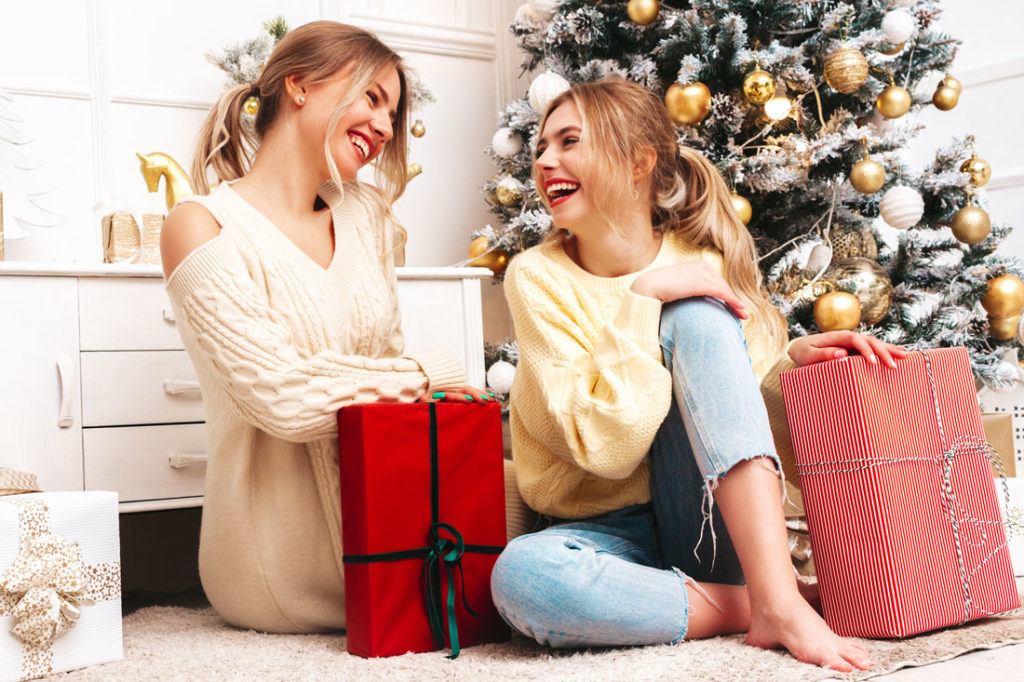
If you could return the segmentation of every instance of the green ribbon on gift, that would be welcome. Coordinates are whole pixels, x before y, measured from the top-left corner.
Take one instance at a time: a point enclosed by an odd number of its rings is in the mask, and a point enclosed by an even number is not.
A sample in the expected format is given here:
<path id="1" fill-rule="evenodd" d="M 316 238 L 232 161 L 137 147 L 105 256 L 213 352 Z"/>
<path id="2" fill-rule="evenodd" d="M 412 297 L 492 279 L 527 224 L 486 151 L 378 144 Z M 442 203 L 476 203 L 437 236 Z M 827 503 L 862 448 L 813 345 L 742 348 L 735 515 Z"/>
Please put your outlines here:
<path id="1" fill-rule="evenodd" d="M 431 465 L 431 525 L 428 532 L 428 546 L 391 552 L 343 556 L 343 563 L 360 564 L 424 558 L 423 571 L 426 608 L 428 620 L 434 640 L 439 648 L 444 647 L 445 633 L 445 621 L 443 610 L 447 611 L 447 627 L 451 650 L 447 658 L 456 659 L 460 652 L 455 604 L 455 571 L 458 570 L 462 586 L 462 601 L 467 611 L 475 617 L 480 617 L 470 606 L 466 598 L 464 574 L 461 564 L 461 557 L 467 552 L 483 554 L 500 554 L 504 546 L 466 544 L 461 533 L 452 525 L 439 521 L 439 474 L 436 405 L 428 402 L 430 422 L 429 430 Z M 441 568 L 443 565 L 447 590 L 447 602 L 443 608 Z M 442 531 L 446 532 L 450 537 L 442 537 Z"/>

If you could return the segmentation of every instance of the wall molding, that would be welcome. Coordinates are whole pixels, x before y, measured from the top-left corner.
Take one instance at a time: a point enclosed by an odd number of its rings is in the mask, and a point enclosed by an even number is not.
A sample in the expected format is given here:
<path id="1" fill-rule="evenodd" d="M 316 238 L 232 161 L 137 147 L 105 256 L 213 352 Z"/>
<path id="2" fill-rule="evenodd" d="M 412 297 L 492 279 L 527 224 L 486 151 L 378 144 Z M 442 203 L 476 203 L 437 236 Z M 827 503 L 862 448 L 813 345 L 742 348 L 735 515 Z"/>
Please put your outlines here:
<path id="1" fill-rule="evenodd" d="M 1024 166 L 1014 166 L 1002 172 L 994 173 L 992 178 L 985 188 L 990 191 L 1001 189 L 1018 187 L 1024 185 Z"/>
<path id="2" fill-rule="evenodd" d="M 1003 80 L 1024 77 L 1024 58 L 1016 58 L 991 63 L 973 68 L 963 72 L 954 74 L 961 82 L 964 87 L 973 87 L 987 84 Z"/>
<path id="3" fill-rule="evenodd" d="M 345 17 L 354 23 L 377 34 L 384 42 L 395 49 L 430 54 L 488 61 L 494 61 L 497 55 L 494 30 L 488 30 L 466 27 L 458 27 L 419 23 L 412 23 L 363 12 L 354 12 Z"/>

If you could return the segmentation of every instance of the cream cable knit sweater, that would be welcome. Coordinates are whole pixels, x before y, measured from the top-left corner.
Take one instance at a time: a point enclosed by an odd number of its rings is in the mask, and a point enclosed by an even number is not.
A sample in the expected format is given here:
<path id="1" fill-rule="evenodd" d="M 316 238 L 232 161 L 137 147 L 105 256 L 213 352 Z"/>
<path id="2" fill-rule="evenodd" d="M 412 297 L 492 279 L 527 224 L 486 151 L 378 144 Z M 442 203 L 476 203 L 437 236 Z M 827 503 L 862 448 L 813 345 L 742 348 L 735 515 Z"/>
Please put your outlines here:
<path id="1" fill-rule="evenodd" d="M 227 622 L 270 632 L 307 632 L 345 627 L 336 417 L 337 409 L 356 402 L 414 401 L 423 391 L 465 384 L 464 374 L 455 357 L 446 352 L 403 358 L 394 268 L 382 266 L 382 256 L 392 248 L 381 221 L 351 187 L 344 197 L 330 182 L 321 187 L 321 196 L 332 209 L 336 246 L 332 261 L 326 269 L 318 265 L 224 182 L 208 196 L 188 198 L 209 210 L 221 227 L 220 234 L 191 253 L 168 278 L 167 287 L 186 348 L 198 374 L 206 411 L 209 455 L 199 557 L 202 582 L 210 602 Z"/>
<path id="2" fill-rule="evenodd" d="M 560 243 L 548 242 L 516 256 L 506 273 L 505 288 L 521 351 L 511 395 L 511 422 L 516 479 L 525 502 L 533 509 L 558 518 L 578 519 L 650 501 L 648 451 L 671 403 L 671 377 L 662 363 L 659 335 L 661 301 L 629 292 L 637 273 L 608 279 L 587 273 L 568 257 Z M 778 380 L 779 371 L 795 366 L 785 353 L 775 353 L 763 326 L 750 319 L 743 326 L 753 367 L 761 385 L 783 467 L 792 462 L 788 428 Z M 644 270 L 703 258 L 721 271 L 723 265 L 720 253 L 693 247 L 673 233 L 667 233 L 656 259 Z"/>

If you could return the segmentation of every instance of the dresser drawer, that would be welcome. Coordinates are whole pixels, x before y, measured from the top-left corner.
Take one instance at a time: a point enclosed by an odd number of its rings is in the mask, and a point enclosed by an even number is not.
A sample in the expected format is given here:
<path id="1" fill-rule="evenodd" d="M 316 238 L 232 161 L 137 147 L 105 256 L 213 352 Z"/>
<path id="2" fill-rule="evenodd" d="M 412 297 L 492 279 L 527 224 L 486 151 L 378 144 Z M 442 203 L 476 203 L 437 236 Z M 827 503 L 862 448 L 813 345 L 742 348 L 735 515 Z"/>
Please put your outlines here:
<path id="1" fill-rule="evenodd" d="M 185 351 L 137 351 L 133 352 L 90 352 L 81 354 L 82 423 L 85 427 L 150 424 L 167 424 L 179 422 L 199 422 L 205 419 L 196 374 Z"/>
<path id="2" fill-rule="evenodd" d="M 161 278 L 81 278 L 79 282 L 80 346 L 83 351 L 144 350 L 175 350 L 183 348 L 176 325 L 172 309 Z"/>
<path id="3" fill-rule="evenodd" d="M 118 492 L 120 502 L 125 502 L 199 496 L 203 495 L 205 468 L 206 441 L 204 424 L 177 424 L 173 425 L 83 429 L 83 440 L 86 490 L 114 490 Z"/>

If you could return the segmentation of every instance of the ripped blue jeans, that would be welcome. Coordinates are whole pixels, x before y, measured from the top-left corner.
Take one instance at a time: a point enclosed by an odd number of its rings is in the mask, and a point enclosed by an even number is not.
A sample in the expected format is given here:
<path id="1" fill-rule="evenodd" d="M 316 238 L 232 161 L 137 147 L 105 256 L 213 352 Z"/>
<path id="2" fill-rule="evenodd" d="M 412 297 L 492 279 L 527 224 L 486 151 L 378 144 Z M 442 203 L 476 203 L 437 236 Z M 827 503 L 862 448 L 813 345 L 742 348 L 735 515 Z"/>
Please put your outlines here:
<path id="1" fill-rule="evenodd" d="M 685 585 L 690 581 L 743 584 L 743 573 L 720 514 L 712 514 L 716 482 L 741 460 L 767 455 L 779 467 L 767 414 L 738 319 L 718 300 L 704 297 L 681 300 L 664 306 L 661 318 L 661 343 L 665 365 L 672 371 L 673 405 L 657 433 L 650 452 L 652 502 L 577 521 L 555 523 L 543 530 L 514 539 L 500 556 L 492 574 L 492 593 L 500 614 L 515 630 L 544 644 L 559 647 L 656 644 L 682 641 L 687 631 L 690 606 Z"/>

